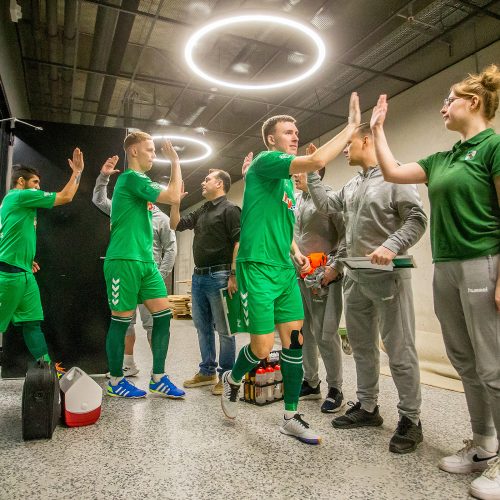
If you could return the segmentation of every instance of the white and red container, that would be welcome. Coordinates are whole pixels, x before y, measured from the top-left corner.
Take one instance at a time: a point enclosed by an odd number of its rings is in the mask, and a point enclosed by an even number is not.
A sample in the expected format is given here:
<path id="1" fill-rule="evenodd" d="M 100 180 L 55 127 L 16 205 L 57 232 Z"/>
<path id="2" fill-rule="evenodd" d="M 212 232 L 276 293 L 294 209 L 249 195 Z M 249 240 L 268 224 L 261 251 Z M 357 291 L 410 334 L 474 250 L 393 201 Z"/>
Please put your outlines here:
<path id="1" fill-rule="evenodd" d="M 63 412 L 64 420 L 66 425 L 72 427 L 84 426 L 94 424 L 99 418 L 101 413 L 102 397 L 102 389 L 94 380 L 78 367 L 72 367 L 59 381 L 60 388 L 63 393 L 64 408 Z"/>

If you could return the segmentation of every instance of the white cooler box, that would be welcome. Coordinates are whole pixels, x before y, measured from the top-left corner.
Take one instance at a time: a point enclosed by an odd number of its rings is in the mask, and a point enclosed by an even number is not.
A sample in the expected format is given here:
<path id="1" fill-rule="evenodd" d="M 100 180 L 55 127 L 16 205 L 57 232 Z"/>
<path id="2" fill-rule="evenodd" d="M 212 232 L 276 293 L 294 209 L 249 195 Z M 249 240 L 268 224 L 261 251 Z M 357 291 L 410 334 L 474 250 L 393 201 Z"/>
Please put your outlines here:
<path id="1" fill-rule="evenodd" d="M 72 367 L 59 381 L 60 388 L 64 395 L 63 400 L 63 414 L 66 425 L 72 427 L 90 425 L 95 423 L 99 418 L 101 413 L 102 397 L 102 389 L 94 380 L 78 367 Z"/>

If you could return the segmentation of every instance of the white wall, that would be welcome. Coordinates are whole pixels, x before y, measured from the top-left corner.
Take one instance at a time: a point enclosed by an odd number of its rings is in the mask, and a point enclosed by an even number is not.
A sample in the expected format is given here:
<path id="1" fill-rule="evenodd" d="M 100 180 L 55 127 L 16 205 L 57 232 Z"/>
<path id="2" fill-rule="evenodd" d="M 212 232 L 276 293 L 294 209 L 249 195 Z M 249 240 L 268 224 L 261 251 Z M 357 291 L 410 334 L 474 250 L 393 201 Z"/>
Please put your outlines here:
<path id="1" fill-rule="evenodd" d="M 385 130 L 393 152 L 400 161 L 415 161 L 437 151 L 449 149 L 459 138 L 457 134 L 448 132 L 444 126 L 439 110 L 451 84 L 462 79 L 467 73 L 476 71 L 497 60 L 500 52 L 500 41 L 486 49 L 456 64 L 390 100 L 388 117 Z M 417 330 L 427 332 L 440 332 L 439 326 L 433 312 L 432 297 L 432 267 L 429 236 L 429 229 L 411 252 L 416 258 L 418 269 L 413 272 L 413 285 L 415 300 Z M 179 251 L 176 266 L 176 280 L 189 279 L 192 271 L 192 230 L 177 234 Z M 335 188 L 339 188 L 355 174 L 356 170 L 348 165 L 343 157 L 339 157 L 328 166 L 324 181 Z M 241 206 L 243 191 L 243 182 L 239 181 L 232 186 L 228 199 Z M 426 187 L 422 184 L 419 189 L 426 211 L 429 215 L 429 204 Z M 336 129 L 314 142 L 321 144 L 336 134 Z M 366 113 L 363 117 L 364 121 L 368 121 L 371 113 Z M 500 120 L 497 115 L 495 126 L 499 129 Z"/>

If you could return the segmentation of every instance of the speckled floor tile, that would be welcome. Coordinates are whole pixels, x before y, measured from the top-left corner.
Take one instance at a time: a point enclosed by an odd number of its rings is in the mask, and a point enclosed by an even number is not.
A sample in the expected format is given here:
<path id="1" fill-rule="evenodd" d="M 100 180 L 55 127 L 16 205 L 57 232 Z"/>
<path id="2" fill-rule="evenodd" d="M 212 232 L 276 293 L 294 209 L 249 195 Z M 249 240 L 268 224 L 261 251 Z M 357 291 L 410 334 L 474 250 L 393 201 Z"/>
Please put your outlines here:
<path id="1" fill-rule="evenodd" d="M 50 441 L 23 442 L 21 436 L 21 399 L 22 381 L 0 381 L 0 500 L 33 499 L 204 499 L 330 499 L 467 499 L 468 484 L 476 475 L 452 475 L 438 470 L 436 464 L 441 456 L 455 452 L 470 433 L 464 395 L 423 386 L 422 420 L 425 440 L 415 453 L 398 457 L 388 451 L 388 443 L 397 424 L 396 392 L 391 378 L 382 376 L 380 383 L 380 403 L 384 424 L 379 428 L 335 431 L 330 424 L 332 417 L 319 412 L 321 401 L 301 401 L 300 410 L 313 428 L 321 433 L 324 442 L 319 446 L 308 446 L 279 433 L 278 425 L 282 416 L 281 402 L 260 409 L 242 402 L 239 418 L 233 422 L 223 417 L 219 398 L 211 395 L 209 387 L 188 389 L 185 401 L 152 398 L 130 401 L 104 397 L 102 416 L 96 425 L 80 428 L 58 427 Z M 174 321 L 166 372 L 179 385 L 196 372 L 199 355 L 196 333 L 190 321 Z M 152 359 L 145 337 L 138 327 L 136 361 L 142 372 L 134 380 L 139 387 L 146 388 Z M 344 356 L 345 376 L 344 393 L 346 400 L 355 399 L 355 371 L 352 357 Z M 247 342 L 247 337 L 238 338 L 239 347 Z M 105 379 L 99 377 L 98 381 L 104 387 Z"/>

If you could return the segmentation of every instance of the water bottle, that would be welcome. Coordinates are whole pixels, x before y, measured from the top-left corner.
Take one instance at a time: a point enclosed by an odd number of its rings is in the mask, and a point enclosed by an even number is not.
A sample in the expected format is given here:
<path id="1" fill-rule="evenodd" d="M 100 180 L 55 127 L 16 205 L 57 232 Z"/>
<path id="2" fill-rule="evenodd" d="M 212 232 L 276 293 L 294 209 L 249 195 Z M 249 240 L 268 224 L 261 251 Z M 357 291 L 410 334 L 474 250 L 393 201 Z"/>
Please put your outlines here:
<path id="1" fill-rule="evenodd" d="M 265 385 L 267 377 L 266 372 L 263 368 L 258 368 L 255 375 L 255 402 L 258 404 L 262 404 L 266 402 L 266 392 L 265 394 L 266 387 L 262 387 Z"/>
<path id="2" fill-rule="evenodd" d="M 266 370 L 266 383 L 269 384 L 265 389 L 266 389 L 266 400 L 269 401 L 273 401 L 274 399 L 274 379 L 275 381 L 274 373 L 274 369 L 272 366 L 268 366 Z"/>
<path id="3" fill-rule="evenodd" d="M 282 377 L 281 368 L 279 364 L 277 364 L 274 368 L 274 399 L 281 399 L 283 395 Z"/>

